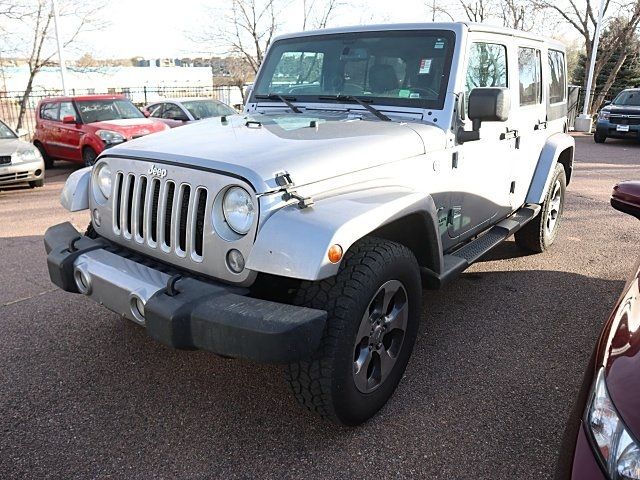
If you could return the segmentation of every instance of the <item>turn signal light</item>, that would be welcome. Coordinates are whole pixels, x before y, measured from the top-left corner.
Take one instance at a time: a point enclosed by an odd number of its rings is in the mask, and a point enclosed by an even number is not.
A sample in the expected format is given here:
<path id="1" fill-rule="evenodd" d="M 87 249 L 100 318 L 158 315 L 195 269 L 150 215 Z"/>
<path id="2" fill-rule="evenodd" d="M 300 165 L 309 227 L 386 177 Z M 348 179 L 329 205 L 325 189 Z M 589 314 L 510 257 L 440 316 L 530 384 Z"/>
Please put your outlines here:
<path id="1" fill-rule="evenodd" d="M 343 250 L 341 246 L 337 244 L 333 244 L 329 249 L 328 252 L 328 258 L 330 262 L 335 264 L 340 262 L 343 256 Z"/>

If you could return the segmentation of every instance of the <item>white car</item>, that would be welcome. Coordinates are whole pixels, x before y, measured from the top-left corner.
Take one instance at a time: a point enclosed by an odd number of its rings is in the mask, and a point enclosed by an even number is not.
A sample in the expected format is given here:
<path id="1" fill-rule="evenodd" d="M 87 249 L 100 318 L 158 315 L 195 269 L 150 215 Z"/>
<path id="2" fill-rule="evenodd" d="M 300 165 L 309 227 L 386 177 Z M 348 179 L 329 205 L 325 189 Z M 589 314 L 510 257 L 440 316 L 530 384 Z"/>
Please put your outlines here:
<path id="1" fill-rule="evenodd" d="M 401 380 L 418 333 L 423 288 L 440 288 L 513 233 L 519 246 L 539 253 L 549 248 L 556 239 L 573 165 L 574 141 L 567 133 L 567 78 L 564 46 L 559 42 L 523 32 L 466 23 L 433 23 L 352 27 L 287 35 L 272 41 L 242 114 L 211 119 L 114 147 L 102 153 L 93 169 L 73 173 L 63 191 L 63 204 L 71 211 L 87 209 L 93 220 L 86 235 L 82 236 L 68 223 L 49 228 L 45 236 L 51 280 L 65 290 L 82 294 L 145 327 L 150 337 L 176 348 L 199 348 L 227 356 L 287 364 L 287 381 L 300 404 L 338 423 L 353 425 L 365 421 L 383 406 Z"/>
<path id="2" fill-rule="evenodd" d="M 33 145 L 21 140 L 19 135 L 6 125 L 4 122 L 0 121 L 0 187 L 22 183 L 27 183 L 32 187 L 42 187 L 44 184 L 44 161 L 38 149 Z"/>
<path id="3" fill-rule="evenodd" d="M 145 109 L 151 118 L 157 119 L 163 122 L 172 128 L 184 125 L 190 122 L 211 118 L 238 114 L 233 108 L 217 100 L 206 98 L 185 98 L 183 99 L 167 99 L 148 105 Z"/>

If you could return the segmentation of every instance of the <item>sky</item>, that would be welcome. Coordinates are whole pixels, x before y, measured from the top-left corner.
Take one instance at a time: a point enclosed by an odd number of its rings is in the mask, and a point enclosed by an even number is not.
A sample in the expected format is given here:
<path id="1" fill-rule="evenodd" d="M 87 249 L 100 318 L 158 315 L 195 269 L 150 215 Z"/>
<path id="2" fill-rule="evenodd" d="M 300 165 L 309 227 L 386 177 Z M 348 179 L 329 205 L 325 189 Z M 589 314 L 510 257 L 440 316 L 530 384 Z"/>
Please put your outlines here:
<path id="1" fill-rule="evenodd" d="M 82 49 L 97 58 L 125 58 L 140 56 L 147 58 L 193 56 L 199 54 L 224 53 L 223 49 L 210 42 L 196 42 L 192 39 L 205 29 L 207 25 L 214 26 L 220 24 L 229 0 L 110 0 L 102 15 L 108 25 L 103 30 L 84 34 L 82 43 L 70 56 L 77 56 Z M 432 0 L 342 0 L 342 5 L 333 16 L 329 26 L 338 26 L 368 23 L 409 22 L 431 21 L 431 13 L 427 4 L 432 5 Z M 303 0 L 285 0 L 287 5 L 278 17 L 281 33 L 302 30 Z M 457 0 L 437 0 L 439 5 L 448 3 L 455 16 L 461 18 Z M 439 15 L 439 19 L 447 20 L 447 16 Z"/>

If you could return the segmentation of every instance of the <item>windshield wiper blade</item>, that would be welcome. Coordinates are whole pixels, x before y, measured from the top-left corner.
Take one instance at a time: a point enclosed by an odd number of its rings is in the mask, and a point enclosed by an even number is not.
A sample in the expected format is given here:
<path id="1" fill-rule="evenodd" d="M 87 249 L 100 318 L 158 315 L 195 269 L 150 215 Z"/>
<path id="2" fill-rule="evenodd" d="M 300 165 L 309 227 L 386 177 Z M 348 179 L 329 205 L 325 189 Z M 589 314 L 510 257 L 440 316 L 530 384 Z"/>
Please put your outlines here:
<path id="1" fill-rule="evenodd" d="M 294 113 L 303 113 L 298 107 L 293 104 L 290 100 L 279 94 L 271 93 L 265 95 L 256 94 L 255 97 L 257 99 L 264 99 L 279 100 L 286 104 Z M 295 101 L 296 99 L 294 96 L 291 100 Z"/>
<path id="2" fill-rule="evenodd" d="M 386 121 L 393 121 L 389 117 L 380 111 L 358 97 L 351 95 L 345 95 L 337 94 L 339 95 L 323 96 L 317 97 L 321 100 L 351 101 L 353 101 L 357 103 L 381 120 Z"/>

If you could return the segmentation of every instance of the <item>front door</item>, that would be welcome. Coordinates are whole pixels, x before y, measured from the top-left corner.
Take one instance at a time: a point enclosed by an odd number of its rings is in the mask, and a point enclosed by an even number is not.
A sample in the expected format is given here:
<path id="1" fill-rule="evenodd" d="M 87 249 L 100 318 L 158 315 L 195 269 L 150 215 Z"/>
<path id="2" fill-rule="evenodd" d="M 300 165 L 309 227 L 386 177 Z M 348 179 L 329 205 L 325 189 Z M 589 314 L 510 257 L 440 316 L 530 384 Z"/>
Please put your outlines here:
<path id="1" fill-rule="evenodd" d="M 60 103 L 57 141 L 59 153 L 59 157 L 68 160 L 82 160 L 82 154 L 80 146 L 83 133 L 79 124 L 78 116 L 72 101 L 64 101 Z M 63 123 L 63 118 L 71 116 L 75 118 L 75 123 Z"/>
<path id="2" fill-rule="evenodd" d="M 509 135 L 511 125 L 510 120 L 506 122 L 483 122 L 480 131 L 480 140 L 470 141 L 457 146 L 457 160 L 453 175 L 453 186 L 448 223 L 449 237 L 462 239 L 475 234 L 510 213 L 511 169 L 510 165 L 517 140 Z M 471 41 L 468 51 L 465 84 L 465 96 L 467 100 L 472 89 L 479 87 L 509 87 L 507 46 L 489 38 Z M 466 117 L 464 129 L 471 130 L 471 121 Z"/>

